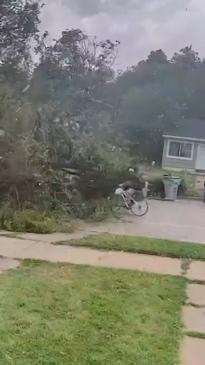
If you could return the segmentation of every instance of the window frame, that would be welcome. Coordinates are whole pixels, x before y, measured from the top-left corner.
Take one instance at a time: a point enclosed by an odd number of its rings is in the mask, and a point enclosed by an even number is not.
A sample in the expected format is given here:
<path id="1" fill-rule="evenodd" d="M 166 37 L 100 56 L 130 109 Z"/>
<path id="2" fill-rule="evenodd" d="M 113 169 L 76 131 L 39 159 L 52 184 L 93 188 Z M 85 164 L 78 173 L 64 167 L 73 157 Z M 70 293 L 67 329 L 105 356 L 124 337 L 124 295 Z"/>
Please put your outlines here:
<path id="1" fill-rule="evenodd" d="M 171 140 L 168 140 L 167 147 L 167 158 L 177 159 L 182 160 L 186 160 L 190 161 L 193 160 L 194 144 L 194 142 L 182 140 L 173 139 L 169 139 Z M 191 156 L 189 157 L 174 156 L 169 154 L 170 147 L 170 143 L 172 143 L 173 142 L 186 144 L 190 144 L 191 146 Z"/>

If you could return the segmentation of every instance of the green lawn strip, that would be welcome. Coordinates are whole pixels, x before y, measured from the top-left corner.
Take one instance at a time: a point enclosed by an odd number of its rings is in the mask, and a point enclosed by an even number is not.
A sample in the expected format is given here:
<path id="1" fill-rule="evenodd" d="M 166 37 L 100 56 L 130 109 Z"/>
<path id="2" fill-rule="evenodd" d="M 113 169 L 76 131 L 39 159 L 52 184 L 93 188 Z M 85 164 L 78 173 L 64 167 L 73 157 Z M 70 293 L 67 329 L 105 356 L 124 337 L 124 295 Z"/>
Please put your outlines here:
<path id="1" fill-rule="evenodd" d="M 28 262 L 18 269 L 0 276 L 0 363 L 4 365 L 14 364 L 19 365 L 102 365 L 106 364 L 113 365 L 173 365 L 178 363 L 178 355 L 183 329 L 181 318 L 181 309 L 185 301 L 185 279 L 166 276 L 162 276 L 136 272 L 58 264 Z"/>
<path id="2" fill-rule="evenodd" d="M 201 260 L 205 260 L 205 247 L 201 244 L 190 243 L 184 242 L 142 237 L 130 236 L 114 235 L 108 234 L 101 234 L 97 235 L 91 235 L 84 238 L 58 242 L 54 243 L 57 245 L 67 245 L 94 248 L 104 250 L 108 250 L 129 252 L 162 256 L 168 257 L 190 259 Z"/>
<path id="3" fill-rule="evenodd" d="M 186 334 L 187 336 L 201 339 L 205 339 L 205 333 L 193 332 L 186 332 Z"/>

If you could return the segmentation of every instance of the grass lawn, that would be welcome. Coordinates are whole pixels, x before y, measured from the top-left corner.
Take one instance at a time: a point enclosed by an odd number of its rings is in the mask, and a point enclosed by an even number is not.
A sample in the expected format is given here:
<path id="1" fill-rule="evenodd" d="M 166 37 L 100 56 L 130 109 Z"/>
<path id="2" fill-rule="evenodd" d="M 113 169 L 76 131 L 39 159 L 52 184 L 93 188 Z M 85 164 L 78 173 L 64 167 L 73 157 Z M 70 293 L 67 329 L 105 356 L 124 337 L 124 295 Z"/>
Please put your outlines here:
<path id="1" fill-rule="evenodd" d="M 0 276 L 0 365 L 90 365 L 176 365 L 178 360 L 178 351 L 182 334 L 181 309 L 185 299 L 185 279 L 134 272 L 55 264 L 28 262 L 18 269 Z"/>
<path id="2" fill-rule="evenodd" d="M 183 242 L 141 237 L 132 236 L 128 236 L 105 234 L 101 234 L 97 235 L 91 235 L 82 239 L 78 239 L 59 242 L 55 243 L 57 245 L 67 245 L 85 247 L 95 248 L 103 250 L 109 250 L 139 253 L 161 256 L 179 258 L 201 260 L 205 260 L 205 246 L 201 244 Z"/>

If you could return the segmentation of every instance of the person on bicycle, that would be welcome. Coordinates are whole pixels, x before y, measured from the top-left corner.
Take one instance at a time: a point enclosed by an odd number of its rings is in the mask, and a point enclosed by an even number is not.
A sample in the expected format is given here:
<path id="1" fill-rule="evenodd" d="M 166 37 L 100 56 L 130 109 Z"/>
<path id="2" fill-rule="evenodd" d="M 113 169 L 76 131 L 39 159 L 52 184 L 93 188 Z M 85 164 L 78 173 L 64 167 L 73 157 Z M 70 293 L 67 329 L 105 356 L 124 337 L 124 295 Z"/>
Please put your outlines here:
<path id="1" fill-rule="evenodd" d="M 127 192 L 130 197 L 135 199 L 136 200 L 140 200 L 144 198 L 145 196 L 144 189 L 146 188 L 146 184 L 142 176 L 136 175 L 134 173 L 134 169 L 131 169 L 130 167 L 129 171 L 130 175 L 134 175 L 130 177 L 132 178 L 132 180 L 128 180 L 121 184 L 120 185 L 121 188 L 126 192 Z"/>

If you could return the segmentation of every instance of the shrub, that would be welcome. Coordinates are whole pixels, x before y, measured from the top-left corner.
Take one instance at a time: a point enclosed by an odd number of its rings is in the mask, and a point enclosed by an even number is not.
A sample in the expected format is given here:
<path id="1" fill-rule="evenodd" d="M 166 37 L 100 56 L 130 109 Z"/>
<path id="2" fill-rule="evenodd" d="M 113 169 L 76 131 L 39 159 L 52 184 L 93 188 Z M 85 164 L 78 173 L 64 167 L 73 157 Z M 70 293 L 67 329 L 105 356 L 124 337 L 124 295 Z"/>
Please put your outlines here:
<path id="1" fill-rule="evenodd" d="M 97 200 L 93 199 L 85 201 L 80 202 L 82 203 L 73 204 L 70 208 L 70 214 L 76 218 L 88 220 L 101 221 L 111 216 L 115 215 L 115 208 L 114 201 L 111 199 L 106 198 L 108 199 L 99 199 Z"/>
<path id="2" fill-rule="evenodd" d="M 3 229 L 8 230 L 8 227 L 10 223 L 12 220 L 14 212 L 8 205 L 4 205 L 0 210 L 0 228 Z"/>
<path id="3" fill-rule="evenodd" d="M 94 200 L 108 197 L 114 190 L 118 184 L 130 179 L 133 179 L 133 174 L 130 175 L 129 168 L 135 166 L 135 161 L 131 158 L 127 152 L 118 147 L 101 144 L 96 141 L 92 138 L 87 137 L 80 141 L 78 152 L 73 161 L 73 165 L 79 172 L 79 178 L 76 185 L 77 190 L 79 191 L 85 200 L 94 199 Z"/>
<path id="4" fill-rule="evenodd" d="M 178 191 L 178 195 L 181 196 L 185 195 L 187 191 L 187 185 L 185 179 L 182 179 L 182 180 L 179 186 Z"/>
<path id="5" fill-rule="evenodd" d="M 93 212 L 90 217 L 91 220 L 97 221 L 101 221 L 111 216 L 115 215 L 115 208 L 114 203 L 112 200 L 106 199 L 102 199 L 98 201 L 97 200 L 96 205 L 94 202 L 94 208 Z"/>
<path id="6" fill-rule="evenodd" d="M 56 228 L 56 222 L 54 218 L 47 215 L 38 211 L 32 210 L 13 211 L 9 209 L 2 208 L 0 212 L 0 220 L 1 228 L 10 231 L 20 232 L 39 233 L 45 234 L 54 232 Z"/>
<path id="7" fill-rule="evenodd" d="M 161 196 L 159 197 L 164 198 L 164 185 L 162 179 L 163 178 L 158 177 L 149 181 L 150 185 L 149 186 L 149 195 L 152 196 Z"/>
<path id="8" fill-rule="evenodd" d="M 56 230 L 57 232 L 66 233 L 73 233 L 75 230 L 77 226 L 76 222 L 70 219 L 70 215 L 68 214 L 62 213 L 62 211 L 58 210 L 60 211 L 54 211 L 53 213 L 56 220 Z"/>
<path id="9" fill-rule="evenodd" d="M 192 196 L 196 195 L 196 192 L 194 188 L 194 183 L 192 178 L 191 177 L 187 177 L 187 175 L 183 175 L 182 178 L 181 182 L 179 186 L 178 193 L 179 196 L 188 195 Z M 150 196 L 159 196 L 162 198 L 164 198 L 164 190 L 163 177 L 157 177 L 157 178 L 150 180 L 149 193 Z"/>
<path id="10" fill-rule="evenodd" d="M 73 233 L 75 230 L 76 229 L 76 225 L 74 223 L 64 220 L 66 221 L 61 221 L 59 220 L 56 227 L 56 231 L 62 233 Z"/>
<path id="11" fill-rule="evenodd" d="M 182 180 L 181 184 L 179 188 L 179 193 L 180 195 L 193 196 L 197 196 L 196 183 L 196 177 L 190 173 L 184 172 L 180 174 Z"/>

